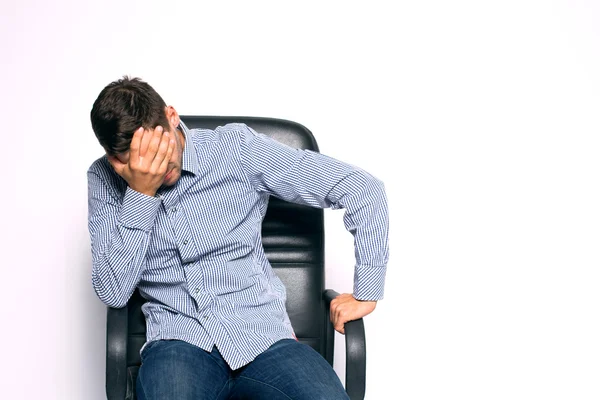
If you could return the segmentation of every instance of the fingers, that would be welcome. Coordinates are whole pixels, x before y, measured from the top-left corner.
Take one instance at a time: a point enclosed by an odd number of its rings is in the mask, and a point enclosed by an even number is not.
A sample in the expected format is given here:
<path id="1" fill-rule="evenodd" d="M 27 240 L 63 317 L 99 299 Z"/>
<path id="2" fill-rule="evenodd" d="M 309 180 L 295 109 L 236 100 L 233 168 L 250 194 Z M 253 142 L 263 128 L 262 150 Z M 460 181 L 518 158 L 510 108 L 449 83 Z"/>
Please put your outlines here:
<path id="1" fill-rule="evenodd" d="M 333 325 L 334 329 L 342 334 L 345 334 L 344 324 L 349 320 L 346 315 L 345 307 L 344 305 L 347 300 L 347 294 L 341 294 L 331 301 L 330 308 L 330 318 Z"/>
<path id="2" fill-rule="evenodd" d="M 175 138 L 174 138 L 170 135 L 166 137 L 170 140 L 168 142 L 166 154 L 161 163 L 159 167 L 159 171 L 161 171 L 161 173 L 166 173 L 168 165 L 172 155 L 175 148 L 176 143 Z"/>
<path id="3" fill-rule="evenodd" d="M 151 130 L 144 130 L 142 127 L 135 131 L 130 147 L 130 154 L 129 165 L 136 170 L 156 172 L 158 166 L 162 163 L 162 159 L 168 148 L 168 137 L 161 152 L 161 147 L 165 135 L 169 136 L 170 132 L 165 132 L 161 125 Z M 155 165 L 155 158 L 160 157 L 157 163 Z"/>
<path id="4" fill-rule="evenodd" d="M 140 150 L 142 137 L 144 136 L 144 129 L 145 128 L 141 127 L 134 132 L 130 146 L 130 158 L 133 158 L 138 159 L 138 158 L 140 154 Z"/>
<path id="5" fill-rule="evenodd" d="M 141 158 L 145 158 L 147 155 L 149 148 L 150 144 L 156 135 L 160 137 L 161 131 L 159 134 L 157 131 L 158 126 L 157 128 L 153 129 L 144 130 L 141 137 L 139 155 Z"/>
<path id="6" fill-rule="evenodd" d="M 162 136 L 155 156 L 152 163 L 151 171 L 158 174 L 162 174 L 166 173 L 167 167 L 174 149 L 175 141 L 173 136 L 169 131 L 165 131 Z"/>
<path id="7" fill-rule="evenodd" d="M 342 334 L 345 334 L 345 328 L 344 330 L 345 324 L 347 321 L 343 321 L 343 320 L 339 315 L 333 323 L 333 326 L 335 330 Z"/>
<path id="8" fill-rule="evenodd" d="M 341 294 L 331 301 L 330 308 L 330 318 L 335 330 L 343 334 L 345 331 L 344 327 L 345 323 L 362 318 L 370 313 L 375 309 L 377 302 L 375 301 L 364 301 L 356 300 L 352 294 Z"/>
<path id="9" fill-rule="evenodd" d="M 152 135 L 148 145 L 147 151 L 144 157 L 148 157 L 150 162 L 152 163 L 157 154 L 160 147 L 161 142 L 165 132 L 161 126 L 157 126 L 153 131 L 149 131 Z"/>

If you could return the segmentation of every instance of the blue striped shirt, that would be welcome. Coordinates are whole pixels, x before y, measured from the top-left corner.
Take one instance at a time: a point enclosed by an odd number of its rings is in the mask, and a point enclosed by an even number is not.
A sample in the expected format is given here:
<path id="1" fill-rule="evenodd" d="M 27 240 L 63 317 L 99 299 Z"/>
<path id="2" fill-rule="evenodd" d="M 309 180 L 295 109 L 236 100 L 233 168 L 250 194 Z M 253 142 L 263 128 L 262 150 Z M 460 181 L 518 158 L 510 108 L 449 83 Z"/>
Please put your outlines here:
<path id="1" fill-rule="evenodd" d="M 360 300 L 378 300 L 382 298 L 388 253 L 388 217 L 384 185 L 365 171 L 316 152 L 294 149 L 256 132 L 244 124 L 231 124 L 212 130 L 189 130 L 182 122 L 180 127 L 185 137 L 181 177 L 173 187 L 161 187 L 154 198 L 130 189 L 124 180 L 114 172 L 105 156 L 95 161 L 88 170 L 89 218 L 93 262 L 92 283 L 99 298 L 110 307 L 124 307 L 136 287 L 147 301 L 142 308 L 147 324 L 147 342 L 162 339 L 180 339 L 209 351 L 216 346 L 233 370 L 248 363 L 278 340 L 295 337 L 285 306 L 286 290 L 267 260 L 261 241 L 261 225 L 270 195 L 289 201 L 321 208 L 345 209 L 344 222 L 347 230 L 354 235 L 356 260 L 353 295 Z"/>

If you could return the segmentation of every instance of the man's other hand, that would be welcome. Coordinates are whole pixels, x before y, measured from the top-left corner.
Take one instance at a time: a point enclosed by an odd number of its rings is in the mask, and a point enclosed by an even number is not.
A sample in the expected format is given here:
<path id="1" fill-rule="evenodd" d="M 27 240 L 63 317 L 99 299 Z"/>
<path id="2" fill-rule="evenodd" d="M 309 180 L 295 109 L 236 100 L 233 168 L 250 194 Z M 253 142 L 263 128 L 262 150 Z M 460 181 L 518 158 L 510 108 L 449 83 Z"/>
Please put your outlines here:
<path id="1" fill-rule="evenodd" d="M 352 294 L 344 293 L 346 294 L 341 294 L 331 301 L 330 308 L 330 318 L 335 330 L 343 334 L 345 333 L 344 328 L 344 324 L 349 321 L 357 320 L 371 313 L 375 309 L 377 302 L 375 301 L 361 301 L 354 298 Z"/>
<path id="2" fill-rule="evenodd" d="M 134 134 L 131 142 L 129 152 L 115 156 L 106 156 L 116 172 L 125 180 L 132 189 L 149 196 L 154 196 L 156 192 L 163 182 L 167 172 L 167 168 L 176 144 L 174 134 L 164 130 L 160 125 L 155 128 L 150 130 L 145 130 L 142 128 L 137 129 Z"/>

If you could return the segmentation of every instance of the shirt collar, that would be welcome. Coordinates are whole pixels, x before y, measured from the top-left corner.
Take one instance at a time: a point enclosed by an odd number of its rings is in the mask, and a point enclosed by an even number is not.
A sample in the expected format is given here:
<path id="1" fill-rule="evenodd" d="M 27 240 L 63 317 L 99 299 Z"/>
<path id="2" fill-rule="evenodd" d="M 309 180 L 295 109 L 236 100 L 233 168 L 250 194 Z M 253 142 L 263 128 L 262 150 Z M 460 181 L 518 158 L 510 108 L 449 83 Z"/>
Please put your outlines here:
<path id="1" fill-rule="evenodd" d="M 182 170 L 189 172 L 195 175 L 199 172 L 199 166 L 197 154 L 194 141 L 192 139 L 192 133 L 182 121 L 180 121 L 179 127 L 182 131 L 184 135 L 185 139 L 185 145 L 183 151 L 182 166 Z"/>

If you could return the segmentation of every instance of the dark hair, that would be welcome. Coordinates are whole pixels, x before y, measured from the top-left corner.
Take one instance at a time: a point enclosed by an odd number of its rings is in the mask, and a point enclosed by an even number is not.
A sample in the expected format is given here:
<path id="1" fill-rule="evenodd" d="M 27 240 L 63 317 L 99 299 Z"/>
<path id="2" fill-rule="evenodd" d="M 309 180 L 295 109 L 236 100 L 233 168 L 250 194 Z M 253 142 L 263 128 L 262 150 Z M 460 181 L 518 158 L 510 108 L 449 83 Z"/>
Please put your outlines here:
<path id="1" fill-rule="evenodd" d="M 92 127 L 96 137 L 109 155 L 114 155 L 128 151 L 133 134 L 141 126 L 148 130 L 160 125 L 167 130 L 169 126 L 165 110 L 166 104 L 157 92 L 147 83 L 138 78 L 132 78 L 125 76 L 109 84 L 102 90 L 94 103 L 90 114 Z"/>

